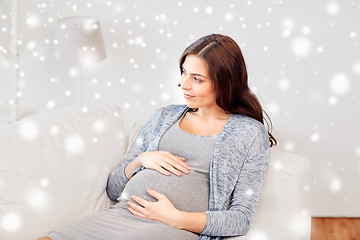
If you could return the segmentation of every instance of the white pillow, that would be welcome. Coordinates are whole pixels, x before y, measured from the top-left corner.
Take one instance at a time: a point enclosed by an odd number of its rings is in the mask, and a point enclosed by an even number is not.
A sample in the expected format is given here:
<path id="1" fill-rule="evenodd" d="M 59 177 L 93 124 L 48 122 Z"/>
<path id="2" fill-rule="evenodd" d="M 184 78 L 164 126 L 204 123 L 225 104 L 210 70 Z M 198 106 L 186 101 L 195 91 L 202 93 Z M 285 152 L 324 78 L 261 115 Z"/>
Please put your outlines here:
<path id="1" fill-rule="evenodd" d="M 127 138 L 119 106 L 102 103 L 92 103 L 85 106 L 74 106 L 61 108 L 28 117 L 0 129 L 0 238 L 9 240 L 34 239 L 43 235 L 52 230 L 83 216 L 91 214 L 109 206 L 111 202 L 108 198 L 105 191 L 108 175 L 122 160 L 127 144 Z"/>

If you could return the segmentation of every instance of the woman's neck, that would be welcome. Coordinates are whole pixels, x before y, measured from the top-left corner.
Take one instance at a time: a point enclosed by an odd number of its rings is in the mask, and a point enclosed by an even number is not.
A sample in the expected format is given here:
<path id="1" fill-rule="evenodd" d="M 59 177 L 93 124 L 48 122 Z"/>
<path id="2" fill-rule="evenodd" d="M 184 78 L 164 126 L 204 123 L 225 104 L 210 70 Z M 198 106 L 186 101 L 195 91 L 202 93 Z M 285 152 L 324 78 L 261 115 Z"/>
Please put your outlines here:
<path id="1" fill-rule="evenodd" d="M 206 120 L 226 120 L 229 118 L 230 114 L 226 113 L 223 109 L 217 106 L 215 107 L 205 107 L 199 108 L 197 112 L 195 114 L 202 118 Z"/>

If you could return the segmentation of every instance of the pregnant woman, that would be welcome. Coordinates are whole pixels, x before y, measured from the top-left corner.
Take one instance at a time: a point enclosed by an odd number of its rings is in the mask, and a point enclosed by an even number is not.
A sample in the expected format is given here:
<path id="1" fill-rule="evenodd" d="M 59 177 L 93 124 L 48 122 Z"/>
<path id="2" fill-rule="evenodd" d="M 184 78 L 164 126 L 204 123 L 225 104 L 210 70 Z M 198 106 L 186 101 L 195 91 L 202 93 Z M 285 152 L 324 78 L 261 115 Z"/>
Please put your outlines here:
<path id="1" fill-rule="evenodd" d="M 44 239 L 62 240 L 67 239 L 176 239 L 223 239 L 229 236 L 245 235 L 248 231 L 258 203 L 270 156 L 270 147 L 276 144 L 276 139 L 265 129 L 262 108 L 259 102 L 248 86 L 246 66 L 240 49 L 234 40 L 227 36 L 213 34 L 201 38 L 192 44 L 185 50 L 180 59 L 181 78 L 179 83 L 187 105 L 171 105 L 157 110 L 141 129 L 133 146 L 118 168 L 110 174 L 106 189 L 110 199 L 119 201 L 116 205 L 92 215 L 79 220 L 56 231 L 50 232 Z"/>

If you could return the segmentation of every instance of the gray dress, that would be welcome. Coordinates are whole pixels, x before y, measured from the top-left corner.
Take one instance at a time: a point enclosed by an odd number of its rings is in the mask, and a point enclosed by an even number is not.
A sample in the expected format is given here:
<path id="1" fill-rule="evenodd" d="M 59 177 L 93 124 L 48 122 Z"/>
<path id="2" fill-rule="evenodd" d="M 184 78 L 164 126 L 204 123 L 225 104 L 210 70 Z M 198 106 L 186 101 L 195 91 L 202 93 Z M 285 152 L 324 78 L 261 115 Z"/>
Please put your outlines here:
<path id="1" fill-rule="evenodd" d="M 181 118 L 166 131 L 162 137 L 159 146 L 159 151 L 168 151 L 177 156 L 184 157 L 191 168 L 190 173 L 177 176 L 173 174 L 169 176 L 164 175 L 154 170 L 148 169 L 144 169 L 132 177 L 126 185 L 116 205 L 84 218 L 78 220 L 56 231 L 50 232 L 47 236 L 55 240 L 75 239 L 80 240 L 86 239 L 107 240 L 148 239 L 153 240 L 164 239 L 185 240 L 198 239 L 199 235 L 188 231 L 177 229 L 168 225 L 134 216 L 128 211 L 126 202 L 129 200 L 131 195 L 137 195 L 149 201 L 157 201 L 146 192 L 147 187 L 152 188 L 168 197 L 168 198 L 177 209 L 190 212 L 204 212 L 208 209 L 209 189 L 209 175 L 210 161 L 212 154 L 218 135 L 208 136 L 201 136 L 188 133 L 182 130 L 178 125 Z"/>

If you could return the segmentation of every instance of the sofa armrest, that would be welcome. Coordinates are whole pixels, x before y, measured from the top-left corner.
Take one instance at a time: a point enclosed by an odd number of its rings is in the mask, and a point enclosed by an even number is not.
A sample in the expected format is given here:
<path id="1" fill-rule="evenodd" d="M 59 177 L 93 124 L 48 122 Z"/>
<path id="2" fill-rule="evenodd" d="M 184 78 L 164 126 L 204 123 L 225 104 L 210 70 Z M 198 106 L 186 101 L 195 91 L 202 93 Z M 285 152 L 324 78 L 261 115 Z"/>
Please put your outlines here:
<path id="1" fill-rule="evenodd" d="M 276 150 L 272 150 L 270 163 L 267 175 L 264 184 L 260 199 L 250 230 L 246 236 L 242 236 L 231 238 L 241 240 L 257 240 L 261 239 L 274 240 L 282 239 L 303 240 L 309 240 L 311 233 L 311 168 L 309 160 L 302 156 L 295 154 Z"/>
<path id="2" fill-rule="evenodd" d="M 120 107 L 116 105 L 96 102 L 82 106 L 78 105 L 60 108 L 30 116 L 1 128 L 0 135 L 0 239 L 14 240 L 35 239 L 46 233 L 78 218 L 98 211 L 109 206 L 111 202 L 105 191 L 108 176 L 111 171 L 120 164 L 128 142 L 127 134 L 124 128 Z"/>

